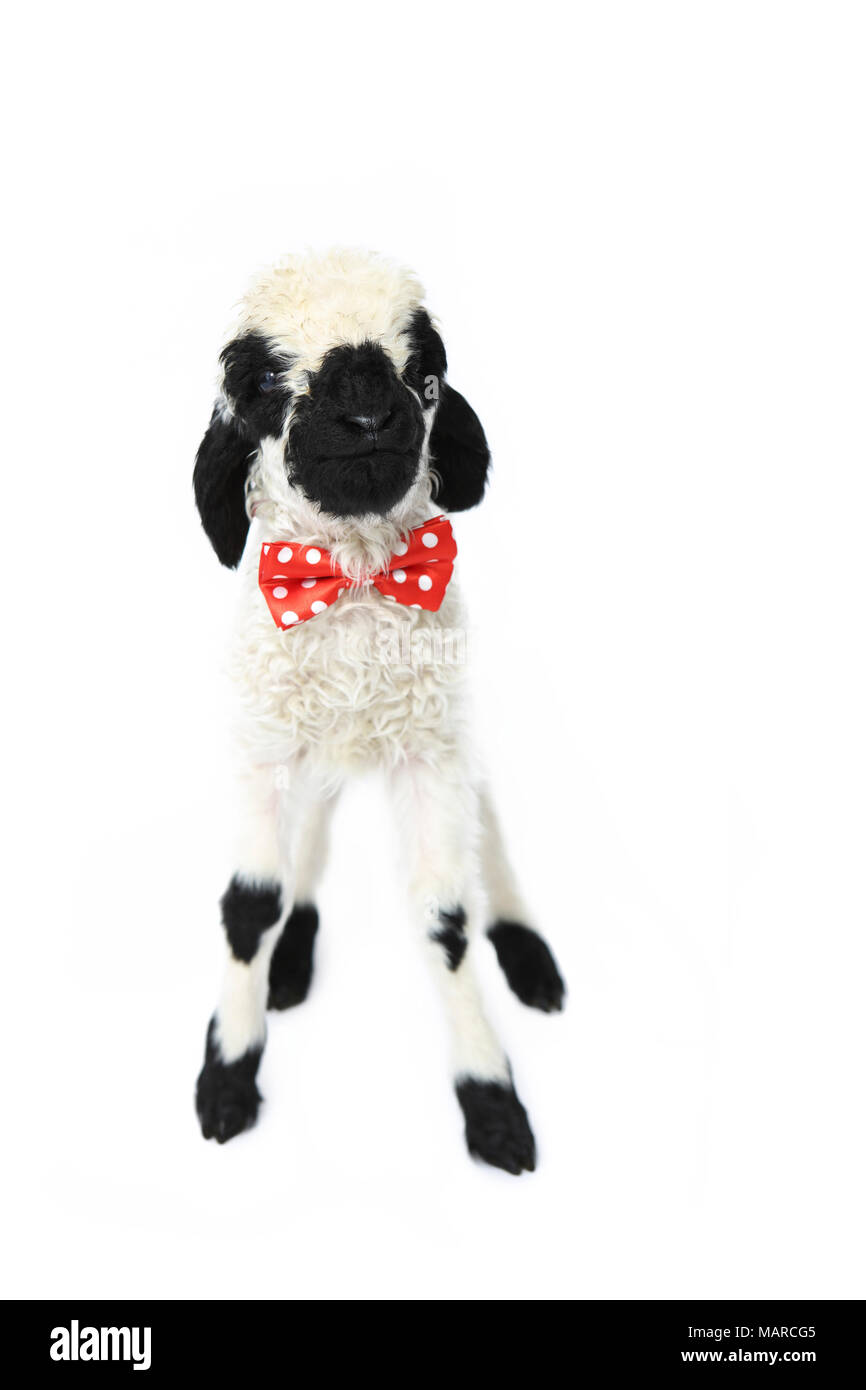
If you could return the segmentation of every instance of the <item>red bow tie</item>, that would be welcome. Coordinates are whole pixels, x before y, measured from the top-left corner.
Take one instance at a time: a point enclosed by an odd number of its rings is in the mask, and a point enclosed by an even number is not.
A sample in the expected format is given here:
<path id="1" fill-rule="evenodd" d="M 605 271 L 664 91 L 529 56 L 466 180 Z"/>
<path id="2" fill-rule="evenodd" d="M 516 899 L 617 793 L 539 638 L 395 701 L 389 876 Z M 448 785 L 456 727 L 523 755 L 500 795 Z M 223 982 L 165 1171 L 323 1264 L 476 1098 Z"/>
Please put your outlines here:
<path id="1" fill-rule="evenodd" d="M 259 569 L 259 584 L 276 625 L 282 629 L 304 622 L 329 608 L 351 583 L 327 550 L 312 546 L 272 542 L 262 546 Z M 452 573 L 457 550 L 449 520 L 440 516 L 410 531 L 406 540 L 397 547 L 385 573 L 371 576 L 369 580 L 381 593 L 392 597 L 402 604 L 434 611 L 440 607 Z"/>

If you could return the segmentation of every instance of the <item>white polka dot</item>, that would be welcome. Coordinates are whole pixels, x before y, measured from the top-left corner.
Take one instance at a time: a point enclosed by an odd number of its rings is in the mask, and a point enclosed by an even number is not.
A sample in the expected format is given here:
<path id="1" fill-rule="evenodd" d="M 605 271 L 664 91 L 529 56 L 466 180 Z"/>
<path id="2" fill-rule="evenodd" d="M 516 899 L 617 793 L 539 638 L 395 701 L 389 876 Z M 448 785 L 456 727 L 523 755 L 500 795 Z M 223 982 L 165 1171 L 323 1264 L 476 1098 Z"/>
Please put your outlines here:
<path id="1" fill-rule="evenodd" d="M 422 574 L 418 580 L 419 587 L 426 591 L 431 589 L 433 581 L 430 576 L 426 574 Z"/>
<path id="2" fill-rule="evenodd" d="M 304 588 L 309 588 L 314 587 L 317 581 L 313 578 L 308 578 L 301 581 L 301 586 Z"/>
<path id="3" fill-rule="evenodd" d="M 309 548 L 306 553 L 306 557 L 307 561 L 313 564 L 319 563 L 321 559 L 321 552 L 315 548 Z"/>
<path id="4" fill-rule="evenodd" d="M 273 596 L 277 599 L 284 599 L 288 594 L 287 588 L 280 586 L 273 589 Z"/>
<path id="5" fill-rule="evenodd" d="M 293 553 L 290 547 L 282 547 L 278 554 L 278 561 L 285 563 L 291 561 Z"/>
<path id="6" fill-rule="evenodd" d="M 393 572 L 392 577 L 394 581 L 401 584 L 405 582 L 406 578 L 406 572 L 402 569 L 398 569 Z"/>
<path id="7" fill-rule="evenodd" d="M 268 554 L 270 547 L 269 545 L 264 545 L 263 549 L 265 554 Z"/>
<path id="8" fill-rule="evenodd" d="M 424 546 L 428 548 L 434 548 L 438 543 L 438 536 L 433 533 L 424 533 L 421 538 Z"/>
<path id="9" fill-rule="evenodd" d="M 311 608 L 313 613 L 316 614 L 323 612 L 328 606 L 325 602 L 319 600 L 312 603 Z"/>
<path id="10" fill-rule="evenodd" d="M 420 610 L 422 606 L 418 603 L 414 603 L 410 605 L 411 608 Z"/>
<path id="11" fill-rule="evenodd" d="M 287 610 L 281 614 L 281 620 L 284 625 L 291 625 L 297 623 L 299 619 L 297 614 L 291 610 Z"/>
<path id="12" fill-rule="evenodd" d="M 394 552 L 396 555 L 401 556 L 406 554 L 408 550 L 408 544 L 401 540 L 395 547 Z"/>

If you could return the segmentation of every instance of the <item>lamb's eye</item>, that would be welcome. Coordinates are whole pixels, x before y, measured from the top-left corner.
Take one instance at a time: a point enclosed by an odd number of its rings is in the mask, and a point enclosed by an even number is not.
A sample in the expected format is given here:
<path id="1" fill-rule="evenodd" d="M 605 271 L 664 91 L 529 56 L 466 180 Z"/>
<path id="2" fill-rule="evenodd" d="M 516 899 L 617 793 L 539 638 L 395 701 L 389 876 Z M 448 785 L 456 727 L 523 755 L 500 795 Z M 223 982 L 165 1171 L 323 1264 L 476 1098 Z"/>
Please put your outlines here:
<path id="1" fill-rule="evenodd" d="M 272 392 L 277 386 L 278 382 L 276 373 L 268 369 L 260 375 L 258 381 L 258 388 L 261 393 L 266 394 Z"/>

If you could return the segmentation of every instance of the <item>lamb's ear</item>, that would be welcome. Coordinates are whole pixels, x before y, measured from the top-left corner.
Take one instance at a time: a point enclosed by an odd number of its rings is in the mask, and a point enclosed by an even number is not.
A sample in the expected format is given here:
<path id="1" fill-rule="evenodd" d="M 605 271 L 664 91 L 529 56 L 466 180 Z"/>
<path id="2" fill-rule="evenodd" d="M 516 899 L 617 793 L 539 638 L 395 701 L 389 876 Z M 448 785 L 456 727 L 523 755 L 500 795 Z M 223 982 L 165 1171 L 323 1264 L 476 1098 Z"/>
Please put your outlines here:
<path id="1" fill-rule="evenodd" d="M 439 479 L 434 498 L 446 511 L 455 512 L 473 507 L 481 501 L 486 485 L 490 454 L 483 428 L 476 414 L 461 394 L 447 384 L 443 384 L 430 438 L 431 467 Z"/>
<path id="2" fill-rule="evenodd" d="M 221 563 L 234 569 L 241 559 L 249 527 L 245 504 L 245 484 L 250 460 L 254 451 L 249 441 L 242 438 L 234 421 L 224 419 L 222 406 L 218 403 L 197 453 L 193 478 L 195 497 L 204 529 Z"/>

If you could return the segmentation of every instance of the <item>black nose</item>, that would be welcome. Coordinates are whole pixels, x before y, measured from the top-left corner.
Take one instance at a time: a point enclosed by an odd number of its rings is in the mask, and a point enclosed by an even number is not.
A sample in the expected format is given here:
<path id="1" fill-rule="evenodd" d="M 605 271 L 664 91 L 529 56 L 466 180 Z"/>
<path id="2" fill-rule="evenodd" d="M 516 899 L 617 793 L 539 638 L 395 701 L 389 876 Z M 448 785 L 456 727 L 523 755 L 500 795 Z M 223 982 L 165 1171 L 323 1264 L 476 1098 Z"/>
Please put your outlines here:
<path id="1" fill-rule="evenodd" d="M 377 412 L 361 415 L 350 415 L 344 416 L 344 423 L 348 424 L 353 429 L 370 438 L 374 439 L 393 421 L 394 411 L 390 408 L 384 407 Z"/>

